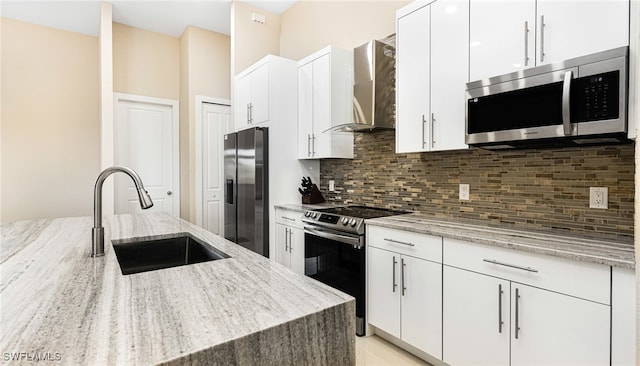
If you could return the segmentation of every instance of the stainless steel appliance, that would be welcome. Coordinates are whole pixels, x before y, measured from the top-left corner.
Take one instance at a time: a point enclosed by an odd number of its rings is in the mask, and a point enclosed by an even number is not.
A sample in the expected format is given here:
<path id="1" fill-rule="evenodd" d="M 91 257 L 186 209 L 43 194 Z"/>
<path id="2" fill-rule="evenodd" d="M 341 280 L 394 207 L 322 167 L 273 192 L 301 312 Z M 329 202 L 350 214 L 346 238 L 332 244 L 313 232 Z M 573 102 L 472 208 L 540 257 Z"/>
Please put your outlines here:
<path id="1" fill-rule="evenodd" d="M 305 275 L 306 275 L 355 297 L 356 301 L 356 334 L 360 336 L 365 335 L 365 310 L 366 290 L 365 283 L 366 269 L 365 220 L 380 217 L 403 214 L 408 212 L 362 206 L 346 206 L 306 211 L 302 219 L 304 224 L 305 242 Z"/>
<path id="2" fill-rule="evenodd" d="M 224 234 L 225 238 L 266 257 L 269 257 L 269 238 L 268 173 L 268 128 L 252 128 L 224 136 L 224 169 L 225 183 L 224 216 Z"/>
<path id="3" fill-rule="evenodd" d="M 580 145 L 627 141 L 627 122 L 628 46 L 614 49 L 557 63 L 542 66 L 467 84 L 466 144 L 493 149 L 510 148 L 535 145 Z"/>
<path id="4" fill-rule="evenodd" d="M 395 34 L 381 41 L 375 40 L 370 41 L 354 49 L 354 80 L 353 123 L 336 126 L 331 130 L 338 131 L 369 131 L 375 129 L 395 129 Z"/>

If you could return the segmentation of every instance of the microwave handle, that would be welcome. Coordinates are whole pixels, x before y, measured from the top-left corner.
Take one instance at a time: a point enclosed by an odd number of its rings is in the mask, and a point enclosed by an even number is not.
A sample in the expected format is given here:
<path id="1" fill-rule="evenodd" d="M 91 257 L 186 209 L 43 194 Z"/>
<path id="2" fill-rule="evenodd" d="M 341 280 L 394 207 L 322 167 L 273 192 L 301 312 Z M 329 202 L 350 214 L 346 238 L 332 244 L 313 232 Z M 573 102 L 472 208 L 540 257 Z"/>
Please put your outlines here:
<path id="1" fill-rule="evenodd" d="M 564 131 L 564 136 L 570 136 L 572 131 L 571 127 L 570 112 L 570 96 L 571 82 L 573 75 L 571 70 L 565 73 L 563 85 L 562 102 L 562 116 Z"/>

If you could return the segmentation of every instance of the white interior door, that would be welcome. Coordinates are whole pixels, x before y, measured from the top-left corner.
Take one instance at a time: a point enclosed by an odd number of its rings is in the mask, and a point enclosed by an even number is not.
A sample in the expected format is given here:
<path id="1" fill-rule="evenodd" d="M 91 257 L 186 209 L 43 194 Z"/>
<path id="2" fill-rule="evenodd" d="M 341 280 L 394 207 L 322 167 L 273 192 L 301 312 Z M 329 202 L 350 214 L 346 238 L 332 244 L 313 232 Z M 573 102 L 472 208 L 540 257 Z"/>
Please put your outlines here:
<path id="1" fill-rule="evenodd" d="M 225 105 L 206 103 L 202 103 L 202 195 L 202 226 L 206 229 L 218 235 L 223 235 L 223 185 L 223 146 L 222 146 L 224 131 L 230 120 L 231 116 L 230 107 Z"/>
<path id="2" fill-rule="evenodd" d="M 138 96 L 116 94 L 115 101 L 115 165 L 127 166 L 137 172 L 155 204 L 149 211 L 165 211 L 179 217 L 178 114 L 178 102 Z M 141 212 L 135 187 L 132 180 L 124 174 L 115 174 L 115 214 Z"/>

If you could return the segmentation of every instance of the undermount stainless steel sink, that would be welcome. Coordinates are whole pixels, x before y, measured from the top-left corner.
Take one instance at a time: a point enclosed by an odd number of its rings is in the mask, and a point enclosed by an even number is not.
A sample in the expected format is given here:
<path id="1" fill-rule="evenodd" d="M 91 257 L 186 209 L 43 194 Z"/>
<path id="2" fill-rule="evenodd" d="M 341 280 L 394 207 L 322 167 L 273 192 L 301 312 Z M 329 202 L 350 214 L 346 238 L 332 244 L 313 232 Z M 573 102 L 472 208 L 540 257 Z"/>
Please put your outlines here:
<path id="1" fill-rule="evenodd" d="M 207 244 L 187 233 L 183 233 L 170 238 L 154 239 L 144 239 L 136 241 L 125 240 L 113 241 L 113 247 L 123 275 L 126 275 L 149 271 L 193 264 L 227 258 L 231 257 L 223 252 Z"/>

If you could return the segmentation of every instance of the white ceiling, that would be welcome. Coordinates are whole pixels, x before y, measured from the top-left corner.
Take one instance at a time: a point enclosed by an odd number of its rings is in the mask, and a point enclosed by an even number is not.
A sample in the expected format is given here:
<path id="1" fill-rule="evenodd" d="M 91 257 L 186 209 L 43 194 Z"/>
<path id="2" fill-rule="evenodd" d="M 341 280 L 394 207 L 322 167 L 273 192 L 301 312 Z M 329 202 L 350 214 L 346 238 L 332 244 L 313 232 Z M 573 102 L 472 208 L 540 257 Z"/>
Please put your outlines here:
<path id="1" fill-rule="evenodd" d="M 187 26 L 191 25 L 227 35 L 230 35 L 230 14 L 231 0 L 176 0 L 172 1 L 158 0 L 142 0 L 138 1 L 124 0 L 113 0 L 113 21 L 135 27 L 168 35 L 175 37 L 179 37 Z M 2 17 L 14 19 L 22 21 L 80 33 L 97 36 L 99 31 L 100 1 L 94 0 L 58 1 L 0 0 L 0 13 Z M 281 14 L 294 4 L 296 0 L 254 0 L 245 2 L 258 8 L 277 14 Z"/>

